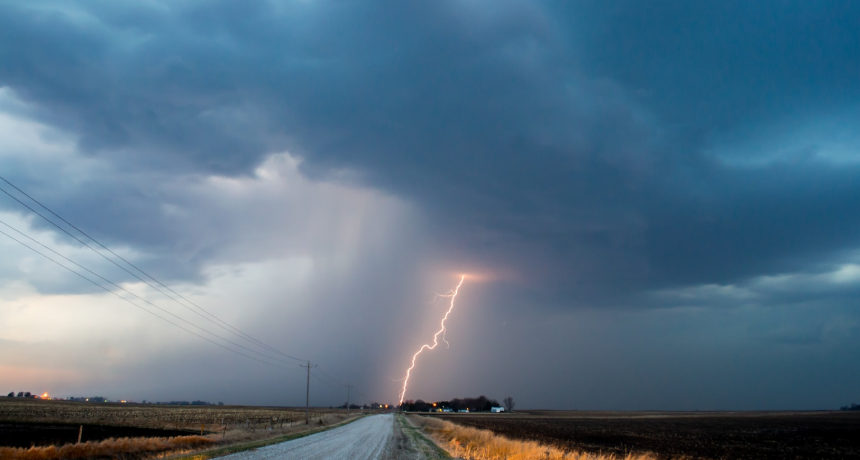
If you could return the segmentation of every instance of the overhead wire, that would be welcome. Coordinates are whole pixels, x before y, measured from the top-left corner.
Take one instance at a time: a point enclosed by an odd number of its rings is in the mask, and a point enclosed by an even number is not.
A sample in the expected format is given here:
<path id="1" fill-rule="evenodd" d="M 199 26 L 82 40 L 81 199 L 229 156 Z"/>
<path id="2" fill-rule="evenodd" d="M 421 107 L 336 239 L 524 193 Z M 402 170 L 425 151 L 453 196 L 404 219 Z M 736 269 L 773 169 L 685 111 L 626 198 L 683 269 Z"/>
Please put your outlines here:
<path id="1" fill-rule="evenodd" d="M 108 257 L 25 203 L 0 186 L 0 190 L 14 200 L 49 223 L 111 263 L 148 286 L 192 312 L 223 329 L 229 332 L 255 344 L 255 345 L 296 361 L 305 362 L 306 360 L 284 353 L 251 336 L 217 317 L 184 297 L 124 258 L 108 248 L 97 240 L 75 226 L 58 214 L 13 184 L 1 175 L 0 179 L 53 215 L 110 253 L 166 289 L 208 315 L 207 317 L 196 311 L 124 267 Z M 213 318 L 223 324 L 219 324 L 208 317 Z"/>
<path id="2" fill-rule="evenodd" d="M 109 262 L 181 306 L 221 328 L 266 350 L 296 361 L 304 362 L 308 360 L 289 355 L 259 340 L 221 319 L 180 294 L 159 280 L 115 252 L 55 212 L 1 175 L 1 180 L 97 245 L 173 294 L 207 315 L 203 315 L 114 261 L 79 238 L 1 187 L 2 192 L 47 222 Z M 190 325 L 235 346 L 269 359 L 283 363 L 287 362 L 241 345 L 184 319 L 123 288 L 109 280 L 86 268 L 3 222 L 8 227 L 68 261 L 129 294 Z M 4 232 L 3 234 L 64 268 L 141 309 L 201 338 L 240 355 L 246 355 L 186 329 L 142 307 L 52 259 Z M 346 386 L 324 371 L 318 370 L 328 378 L 330 384 Z M 274 364 L 249 356 L 248 357 L 270 365 Z"/>
<path id="3" fill-rule="evenodd" d="M 346 385 L 339 381 L 340 380 L 333 377 L 329 374 L 325 372 L 322 368 L 317 368 L 317 371 L 320 372 L 326 376 L 331 380 L 334 382 L 337 382 L 337 384 L 342 386 L 346 386 Z"/>
<path id="4" fill-rule="evenodd" d="M 340 383 L 329 378 L 328 377 L 324 378 L 316 373 L 315 371 L 311 371 L 311 374 L 321 382 L 324 383 L 340 387 L 346 387 L 346 385 Z"/>
<path id="5" fill-rule="evenodd" d="M 72 260 L 17 229 L 0 219 L 0 223 L 22 236 L 30 240 L 67 261 L 117 288 L 138 299 L 189 325 L 207 333 L 233 345 L 260 356 L 287 364 L 291 364 L 290 362 L 261 353 L 225 338 L 219 335 L 193 323 L 171 312 L 132 292 Z"/>
<path id="6" fill-rule="evenodd" d="M 0 229 L 0 234 L 4 235 L 43 257 L 107 292 L 156 317 L 174 326 L 226 350 L 253 360 L 275 367 L 282 368 L 287 368 L 246 354 L 226 346 L 194 332 L 135 303 L 93 280 L 74 270 L 21 241 Z"/>

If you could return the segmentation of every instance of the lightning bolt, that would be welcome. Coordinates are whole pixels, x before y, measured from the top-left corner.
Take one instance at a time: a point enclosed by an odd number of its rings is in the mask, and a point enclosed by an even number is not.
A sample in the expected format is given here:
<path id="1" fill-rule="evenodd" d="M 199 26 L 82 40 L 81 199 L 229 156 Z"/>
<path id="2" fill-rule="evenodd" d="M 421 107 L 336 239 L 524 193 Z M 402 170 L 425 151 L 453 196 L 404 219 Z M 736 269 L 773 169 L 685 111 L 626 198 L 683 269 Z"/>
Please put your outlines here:
<path id="1" fill-rule="evenodd" d="M 410 375 L 416 364 L 416 359 L 425 349 L 430 350 L 435 349 L 438 345 L 438 338 L 441 333 L 443 336 L 443 340 L 447 344 L 444 334 L 446 330 L 445 323 L 453 309 L 455 304 L 455 300 L 459 290 L 465 279 L 465 275 L 462 275 L 460 281 L 455 289 L 444 295 L 437 294 L 437 298 L 443 297 L 450 298 L 450 304 L 449 308 L 442 319 L 440 325 L 440 329 L 433 335 L 433 345 L 423 344 L 419 350 L 412 357 L 411 365 L 407 370 L 399 400 L 399 404 L 402 405 L 407 387 Z"/>

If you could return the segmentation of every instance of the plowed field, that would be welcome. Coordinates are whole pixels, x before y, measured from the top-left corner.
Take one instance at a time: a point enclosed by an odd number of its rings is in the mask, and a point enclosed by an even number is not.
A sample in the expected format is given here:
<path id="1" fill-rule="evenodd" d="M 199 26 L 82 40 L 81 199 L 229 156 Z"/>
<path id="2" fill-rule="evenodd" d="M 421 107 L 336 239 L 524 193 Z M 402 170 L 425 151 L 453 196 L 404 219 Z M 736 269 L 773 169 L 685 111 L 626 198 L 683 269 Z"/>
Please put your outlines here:
<path id="1" fill-rule="evenodd" d="M 663 458 L 726 459 L 831 459 L 860 458 L 860 412 L 787 413 L 607 413 L 542 411 L 529 414 L 454 414 L 437 416 L 456 423 L 489 430 L 512 439 L 534 440 L 569 450 L 621 454 L 632 452 L 651 452 Z"/>

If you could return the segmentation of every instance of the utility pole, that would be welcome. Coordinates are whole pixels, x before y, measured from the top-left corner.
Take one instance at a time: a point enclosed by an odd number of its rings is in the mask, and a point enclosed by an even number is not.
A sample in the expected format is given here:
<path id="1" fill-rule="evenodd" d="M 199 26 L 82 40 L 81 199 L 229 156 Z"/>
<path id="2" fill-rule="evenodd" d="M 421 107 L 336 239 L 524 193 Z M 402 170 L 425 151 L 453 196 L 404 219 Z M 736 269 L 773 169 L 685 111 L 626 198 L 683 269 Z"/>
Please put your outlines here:
<path id="1" fill-rule="evenodd" d="M 347 414 L 349 417 L 350 413 L 350 390 L 353 386 L 349 384 L 346 385 L 348 391 L 347 406 Z"/>
<path id="2" fill-rule="evenodd" d="M 310 371 L 311 367 L 317 367 L 317 365 L 312 365 L 309 360 L 306 365 L 299 365 L 307 368 L 307 377 L 306 400 L 306 424 L 310 425 L 309 424 L 309 393 Z"/>

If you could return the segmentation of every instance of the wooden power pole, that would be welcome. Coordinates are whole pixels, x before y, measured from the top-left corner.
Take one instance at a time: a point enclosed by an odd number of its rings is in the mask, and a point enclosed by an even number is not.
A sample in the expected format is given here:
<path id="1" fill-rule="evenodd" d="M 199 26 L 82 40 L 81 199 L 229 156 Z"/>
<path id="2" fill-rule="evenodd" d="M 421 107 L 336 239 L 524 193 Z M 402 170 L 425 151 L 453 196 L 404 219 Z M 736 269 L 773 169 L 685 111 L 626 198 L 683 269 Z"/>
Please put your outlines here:
<path id="1" fill-rule="evenodd" d="M 312 365 L 309 360 L 306 365 L 299 365 L 307 368 L 307 376 L 306 399 L 306 424 L 309 424 L 309 393 L 310 371 L 311 367 L 317 367 L 316 365 Z"/>
<path id="2" fill-rule="evenodd" d="M 350 390 L 353 386 L 349 384 L 346 385 L 348 391 L 347 406 L 347 414 L 349 417 L 350 413 Z"/>

